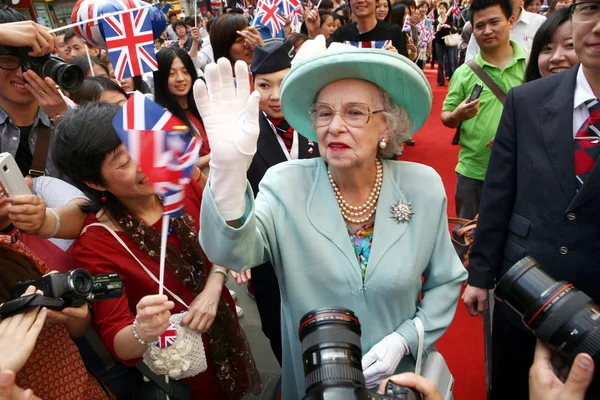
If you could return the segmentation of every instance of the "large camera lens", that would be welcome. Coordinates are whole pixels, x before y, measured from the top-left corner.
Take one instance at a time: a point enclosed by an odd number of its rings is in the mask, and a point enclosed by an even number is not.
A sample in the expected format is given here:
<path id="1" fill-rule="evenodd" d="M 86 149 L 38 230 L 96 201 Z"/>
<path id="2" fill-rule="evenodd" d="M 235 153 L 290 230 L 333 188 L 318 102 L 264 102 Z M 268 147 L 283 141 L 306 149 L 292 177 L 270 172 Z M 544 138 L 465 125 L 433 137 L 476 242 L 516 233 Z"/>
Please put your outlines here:
<path id="1" fill-rule="evenodd" d="M 91 292 L 93 284 L 93 279 L 90 273 L 83 269 L 75 269 L 68 274 L 68 283 L 69 291 L 73 292 L 76 295 L 83 298 L 87 297 Z"/>
<path id="2" fill-rule="evenodd" d="M 53 55 L 48 56 L 43 65 L 42 70 L 43 77 L 49 76 L 65 90 L 70 93 L 73 93 L 78 91 L 82 85 L 85 77 L 83 71 L 79 66 L 66 64 L 61 58 Z"/>
<path id="3" fill-rule="evenodd" d="M 570 364 L 577 354 L 583 352 L 590 354 L 596 363 L 600 366 L 600 308 L 585 294 L 567 282 L 554 280 L 541 269 L 538 262 L 533 257 L 525 257 L 514 265 L 503 277 L 498 283 L 495 292 L 496 299 L 507 304 L 521 316 L 525 325 L 532 330 L 539 339 L 554 350 L 564 356 Z M 593 385 L 599 382 L 597 373 Z"/>
<path id="4" fill-rule="evenodd" d="M 364 386 L 364 379 L 361 362 L 362 355 L 360 339 L 361 331 L 359 320 L 353 312 L 347 309 L 339 307 L 331 307 L 313 310 L 302 317 L 299 328 L 299 337 L 302 343 L 306 393 L 315 390 L 321 392 L 326 385 L 336 385 L 342 382 Z"/>

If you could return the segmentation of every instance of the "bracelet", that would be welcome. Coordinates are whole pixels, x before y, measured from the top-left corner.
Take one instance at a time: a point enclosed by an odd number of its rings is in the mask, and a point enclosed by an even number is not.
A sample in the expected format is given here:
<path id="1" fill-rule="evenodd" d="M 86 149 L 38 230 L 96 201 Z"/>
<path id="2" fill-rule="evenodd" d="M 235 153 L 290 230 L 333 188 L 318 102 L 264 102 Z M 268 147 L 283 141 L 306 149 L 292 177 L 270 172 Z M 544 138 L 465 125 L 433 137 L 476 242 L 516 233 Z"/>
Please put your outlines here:
<path id="1" fill-rule="evenodd" d="M 52 208 L 47 207 L 46 209 L 47 213 L 49 211 L 54 215 L 55 219 L 55 225 L 53 231 L 46 237 L 49 238 L 54 238 L 59 231 L 61 227 L 61 220 L 60 216 L 56 210 Z"/>
<path id="2" fill-rule="evenodd" d="M 132 332 L 134 336 L 140 344 L 148 346 L 154 345 L 158 343 L 158 339 L 154 341 L 149 341 L 149 342 L 142 339 L 141 338 L 138 333 L 136 328 L 137 322 L 134 318 L 134 320 L 132 324 Z"/>
<path id="3" fill-rule="evenodd" d="M 208 274 L 208 276 L 213 275 L 211 274 L 219 273 L 224 275 L 225 276 L 225 280 L 227 280 L 228 276 L 228 272 L 226 270 L 219 268 L 213 268 Z"/>

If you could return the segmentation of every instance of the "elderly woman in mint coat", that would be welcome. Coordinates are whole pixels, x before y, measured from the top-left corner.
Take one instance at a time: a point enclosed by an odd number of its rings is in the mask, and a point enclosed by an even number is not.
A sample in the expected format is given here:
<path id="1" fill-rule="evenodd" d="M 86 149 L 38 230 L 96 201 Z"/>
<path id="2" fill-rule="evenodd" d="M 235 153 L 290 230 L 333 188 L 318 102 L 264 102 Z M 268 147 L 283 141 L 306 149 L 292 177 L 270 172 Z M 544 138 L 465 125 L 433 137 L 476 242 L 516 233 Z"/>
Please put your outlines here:
<path id="1" fill-rule="evenodd" d="M 296 57 L 309 53 L 309 57 L 295 63 L 282 85 L 281 103 L 286 118 L 294 128 L 311 140 L 317 141 L 323 158 L 284 162 L 270 169 L 264 177 L 256 201 L 245 179 L 245 169 L 255 150 L 258 131 L 256 94 L 250 94 L 244 65 L 236 64 L 237 88 L 231 82 L 231 68 L 223 59 L 207 68 L 208 93 L 203 83 L 196 84 L 195 95 L 211 144 L 212 152 L 210 184 L 204 194 L 201 215 L 201 244 L 212 261 L 235 270 L 245 270 L 270 260 L 276 271 L 282 297 L 283 399 L 301 399 L 305 393 L 301 343 L 298 336 L 298 325 L 303 315 L 317 308 L 335 306 L 349 308 L 359 317 L 362 329 L 363 368 L 367 386 L 373 387 L 393 373 L 413 370 L 419 339 L 412 319 L 419 316 L 425 327 L 424 349 L 429 348 L 443 335 L 453 319 L 461 286 L 467 275 L 452 246 L 448 231 L 446 211 L 447 201 L 441 179 L 432 168 L 419 164 L 384 160 L 390 153 L 398 152 L 411 131 L 415 131 L 426 121 L 431 105 L 431 90 L 422 72 L 404 57 L 382 50 L 347 49 L 334 46 L 322 55 L 310 56 L 310 52 L 325 45 L 319 38 L 304 45 Z M 359 181 L 366 182 L 353 191 L 352 180 Z"/>

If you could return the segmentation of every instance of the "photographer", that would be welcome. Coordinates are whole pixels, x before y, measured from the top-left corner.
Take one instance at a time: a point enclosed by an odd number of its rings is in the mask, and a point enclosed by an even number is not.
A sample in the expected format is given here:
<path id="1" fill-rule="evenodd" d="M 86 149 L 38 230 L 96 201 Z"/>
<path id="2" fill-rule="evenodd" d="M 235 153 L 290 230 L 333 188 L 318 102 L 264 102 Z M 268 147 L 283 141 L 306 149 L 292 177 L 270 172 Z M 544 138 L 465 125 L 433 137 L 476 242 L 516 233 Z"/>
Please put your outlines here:
<path id="1" fill-rule="evenodd" d="M 27 20 L 23 15 L 5 5 L 0 5 L 0 81 L 4 82 L 0 86 L 0 151 L 12 153 L 23 175 L 29 175 L 35 158 L 42 160 L 46 158 L 45 168 L 39 167 L 45 174 L 56 176 L 56 170 L 49 157 L 45 157 L 48 151 L 42 147 L 38 150 L 41 154 L 35 154 L 39 135 L 49 135 L 48 143 L 53 140 L 53 129 L 52 122 L 68 109 L 56 87 L 56 83 L 48 77 L 43 79 L 31 70 L 23 73 L 20 63 L 20 48 L 28 46 L 33 49 L 27 55 L 36 57 L 51 53 L 56 45 L 55 36 L 49 33 L 47 28 Z M 7 216 L 7 202 L 0 202 L 0 228 L 6 228 L 9 224 Z"/>

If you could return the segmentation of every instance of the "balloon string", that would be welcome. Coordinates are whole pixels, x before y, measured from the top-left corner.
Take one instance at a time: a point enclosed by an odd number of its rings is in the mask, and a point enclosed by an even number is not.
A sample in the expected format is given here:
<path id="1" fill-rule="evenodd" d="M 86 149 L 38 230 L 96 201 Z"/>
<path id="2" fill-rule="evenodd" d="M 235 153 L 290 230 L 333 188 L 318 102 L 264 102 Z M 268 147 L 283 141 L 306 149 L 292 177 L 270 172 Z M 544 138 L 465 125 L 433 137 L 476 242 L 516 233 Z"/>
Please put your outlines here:
<path id="1" fill-rule="evenodd" d="M 71 28 L 84 25 L 93 22 L 95 22 L 106 17 L 119 15 L 131 12 L 153 7 L 151 4 L 147 5 L 130 9 L 113 12 L 89 19 L 81 21 L 64 26 L 53 29 L 48 32 L 53 33 L 57 32 Z"/>

